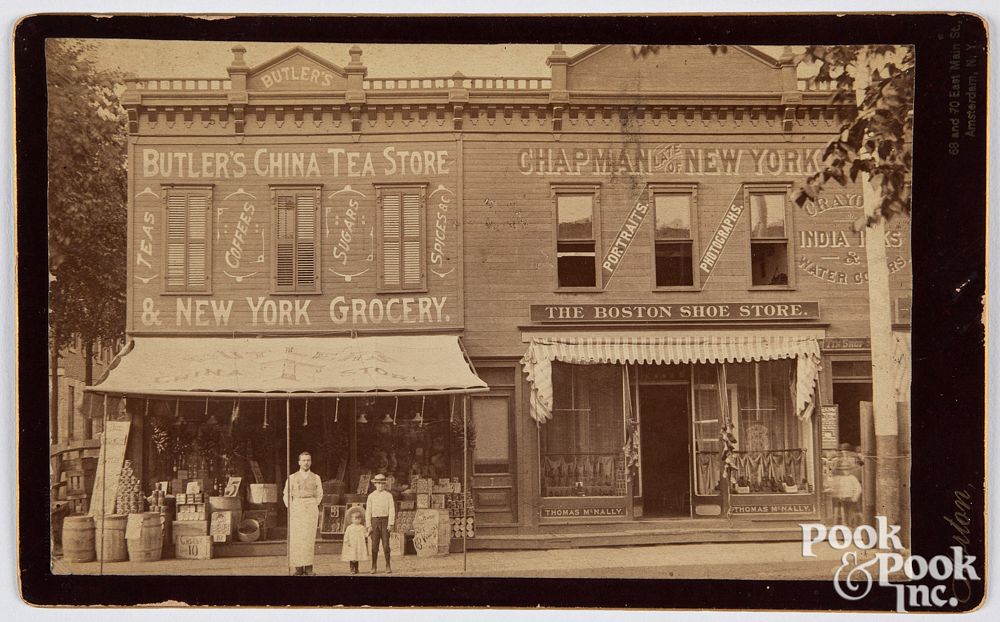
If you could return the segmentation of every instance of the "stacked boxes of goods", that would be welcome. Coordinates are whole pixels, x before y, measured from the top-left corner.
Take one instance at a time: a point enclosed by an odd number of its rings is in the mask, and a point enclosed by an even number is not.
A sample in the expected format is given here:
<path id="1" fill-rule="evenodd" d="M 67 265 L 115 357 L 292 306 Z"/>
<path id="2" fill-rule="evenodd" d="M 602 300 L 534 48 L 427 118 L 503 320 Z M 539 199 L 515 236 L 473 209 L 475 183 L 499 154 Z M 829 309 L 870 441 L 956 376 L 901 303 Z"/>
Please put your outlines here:
<path id="1" fill-rule="evenodd" d="M 435 484 L 433 479 L 427 478 L 420 478 L 415 480 L 416 494 L 416 509 L 428 509 L 432 507 L 432 496 Z"/>
<path id="2" fill-rule="evenodd" d="M 176 508 L 176 498 L 167 494 L 164 490 L 156 489 L 149 499 L 149 512 L 159 512 L 163 517 L 163 544 L 162 557 L 172 557 L 174 553 L 173 532 L 172 525 L 175 518 Z"/>
<path id="3" fill-rule="evenodd" d="M 125 460 L 120 473 L 116 501 L 116 513 L 123 514 L 139 513 L 144 511 L 144 498 L 142 494 L 140 484 L 135 474 L 132 460 Z"/>
<path id="4" fill-rule="evenodd" d="M 453 492 L 446 495 L 446 504 L 452 528 L 452 537 L 457 538 L 473 538 L 475 534 L 473 497 L 471 493 L 465 493 L 463 507 L 463 496 L 460 483 L 453 483 Z"/>
<path id="5" fill-rule="evenodd" d="M 628 478 L 624 458 L 618 457 L 615 462 L 615 471 L 614 475 L 615 483 L 616 495 L 621 496 L 625 496 L 627 493 L 627 488 Z"/>
<path id="6" fill-rule="evenodd" d="M 206 554 L 205 548 L 210 551 L 209 520 L 208 506 L 204 493 L 177 494 L 176 513 L 175 519 L 172 523 L 172 534 L 176 557 L 181 558 L 203 558 Z M 203 540 L 192 540 L 192 538 L 208 538 L 208 544 Z"/>

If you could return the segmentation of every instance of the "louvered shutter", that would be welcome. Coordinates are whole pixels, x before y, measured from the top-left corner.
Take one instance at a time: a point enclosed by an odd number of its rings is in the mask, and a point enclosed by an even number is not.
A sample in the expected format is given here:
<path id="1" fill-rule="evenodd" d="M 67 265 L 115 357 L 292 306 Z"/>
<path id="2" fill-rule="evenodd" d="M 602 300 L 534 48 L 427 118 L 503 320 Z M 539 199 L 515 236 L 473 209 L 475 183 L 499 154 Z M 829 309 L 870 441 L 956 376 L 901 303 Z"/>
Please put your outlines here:
<path id="1" fill-rule="evenodd" d="M 165 282 L 167 291 L 203 291 L 207 289 L 209 276 L 208 271 L 208 214 L 210 198 L 207 190 L 170 189 L 167 194 L 167 208 L 166 273 Z"/>
<path id="2" fill-rule="evenodd" d="M 315 195 L 305 193 L 296 195 L 296 233 L 295 266 L 296 288 L 311 289 L 316 286 L 316 217 L 317 213 Z"/>
<path id="3" fill-rule="evenodd" d="M 287 194 L 277 196 L 276 207 L 275 248 L 275 284 L 277 289 L 290 290 L 295 288 L 295 203 L 294 196 Z"/>
<path id="4" fill-rule="evenodd" d="M 207 222 L 208 216 L 207 195 L 199 193 L 190 193 L 188 197 L 188 234 L 187 257 L 187 285 L 190 290 L 205 290 L 207 281 L 207 259 L 206 255 L 207 245 Z"/>
<path id="5" fill-rule="evenodd" d="M 424 271 L 422 247 L 423 241 L 422 228 L 423 212 L 421 195 L 416 192 L 405 192 L 402 196 L 402 265 L 403 287 L 408 289 L 419 288 L 423 287 Z"/>
<path id="6" fill-rule="evenodd" d="M 416 290 L 425 288 L 425 268 L 423 235 L 424 209 L 424 199 L 422 189 L 383 190 L 381 201 L 381 288 L 388 290 Z"/>
<path id="7" fill-rule="evenodd" d="M 402 198 L 400 193 L 394 192 L 382 195 L 382 286 L 388 289 L 397 289 L 401 287 L 401 261 L 402 247 L 401 240 L 402 218 Z"/>
<path id="8" fill-rule="evenodd" d="M 167 290 L 183 290 L 186 283 L 187 225 L 187 203 L 186 196 L 180 192 L 169 192 L 167 200 L 166 283 Z"/>

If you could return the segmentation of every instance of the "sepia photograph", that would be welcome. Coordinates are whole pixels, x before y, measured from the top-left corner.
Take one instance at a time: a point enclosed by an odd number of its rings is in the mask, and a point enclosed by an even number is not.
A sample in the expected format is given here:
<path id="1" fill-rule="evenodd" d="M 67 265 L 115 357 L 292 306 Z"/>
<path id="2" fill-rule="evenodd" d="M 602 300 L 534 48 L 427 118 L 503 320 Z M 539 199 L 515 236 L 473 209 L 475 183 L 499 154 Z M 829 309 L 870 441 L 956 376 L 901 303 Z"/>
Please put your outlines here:
<path id="1" fill-rule="evenodd" d="M 464 43 L 225 39 L 177 40 L 166 30 L 154 38 L 48 37 L 44 40 L 48 258 L 48 571 L 55 577 L 216 576 L 337 577 L 381 590 L 404 578 L 659 579 L 817 582 L 847 609 L 873 589 L 891 592 L 889 610 L 960 610 L 983 577 L 983 560 L 918 540 L 911 465 L 932 451 L 911 441 L 921 410 L 911 403 L 911 318 L 914 312 L 913 170 L 941 159 L 913 149 L 918 45 L 901 38 L 847 44 L 633 43 Z M 957 86 L 965 105 L 985 83 L 985 58 L 962 50 Z M 983 480 L 953 494 L 982 527 Z M 913 590 L 925 579 L 949 588 Z"/>

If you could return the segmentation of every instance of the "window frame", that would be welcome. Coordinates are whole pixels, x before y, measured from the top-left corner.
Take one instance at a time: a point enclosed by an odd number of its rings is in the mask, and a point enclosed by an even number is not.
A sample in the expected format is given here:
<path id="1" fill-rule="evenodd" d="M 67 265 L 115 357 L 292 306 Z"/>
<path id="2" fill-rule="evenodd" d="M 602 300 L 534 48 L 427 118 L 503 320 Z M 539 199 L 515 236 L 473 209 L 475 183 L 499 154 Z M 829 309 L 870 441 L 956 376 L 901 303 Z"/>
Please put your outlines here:
<path id="1" fill-rule="evenodd" d="M 163 224 L 162 243 L 162 277 L 160 291 L 161 295 L 171 296 L 196 294 L 211 295 L 213 291 L 213 278 L 214 267 L 213 256 L 214 250 L 213 245 L 214 223 L 213 215 L 214 205 L 214 184 L 196 184 L 164 183 L 160 185 L 162 192 L 162 209 L 161 220 Z M 168 283 L 170 237 L 169 232 L 169 208 L 170 194 L 176 191 L 203 191 L 206 195 L 205 244 L 205 279 L 203 288 L 194 288 L 187 285 L 188 275 L 187 264 L 185 261 L 185 285 L 178 289 L 171 289 Z M 185 244 L 185 258 L 187 255 L 187 238 Z"/>
<path id="2" fill-rule="evenodd" d="M 745 184 L 743 191 L 744 204 L 747 214 L 747 242 L 745 248 L 746 264 L 748 268 L 746 275 L 748 290 L 769 290 L 784 291 L 796 289 L 795 269 L 794 234 L 791 205 L 789 194 L 793 185 L 789 182 L 776 182 L 764 184 Z M 752 225 L 752 195 L 782 194 L 785 208 L 784 219 L 785 230 L 783 237 L 754 237 Z M 784 242 L 786 253 L 786 264 L 787 284 L 754 284 L 752 249 L 756 242 L 777 245 Z"/>
<path id="3" fill-rule="evenodd" d="M 699 258 L 699 230 L 697 214 L 698 210 L 698 183 L 649 183 L 649 204 L 652 211 L 650 270 L 652 280 L 651 289 L 655 292 L 700 291 L 703 285 L 698 267 Z M 690 195 L 690 211 L 689 215 L 690 239 L 666 239 L 662 242 L 687 242 L 691 243 L 692 279 L 691 285 L 684 285 L 662 286 L 657 285 L 656 262 L 656 255 L 658 239 L 656 233 L 656 199 L 657 195 Z"/>
<path id="4" fill-rule="evenodd" d="M 554 262 L 553 291 L 558 293 L 587 292 L 599 292 L 603 291 L 601 264 L 603 257 L 602 249 L 601 206 L 601 184 L 597 182 L 585 183 L 550 183 L 551 215 L 553 225 L 552 230 L 552 246 Z M 558 205 L 560 196 L 591 196 L 593 213 L 592 218 L 592 231 L 594 247 L 594 268 L 595 286 L 562 286 L 559 281 L 559 273 L 558 248 L 560 240 L 559 235 Z M 591 240 L 578 240 L 586 243 Z"/>
<path id="5" fill-rule="evenodd" d="M 375 183 L 376 203 L 376 226 L 377 234 L 375 255 L 376 259 L 376 274 L 375 293 L 380 294 L 413 293 L 428 293 L 428 255 L 427 251 L 428 221 L 427 194 L 428 182 L 418 182 L 411 181 L 394 183 Z M 384 252 L 383 197 L 386 192 L 404 192 L 408 190 L 414 190 L 418 192 L 420 199 L 420 232 L 419 236 L 420 246 L 420 284 L 413 286 L 407 286 L 404 282 L 403 248 L 400 249 L 400 283 L 398 287 L 392 287 L 384 284 L 384 269 L 383 256 Z M 400 238 L 402 242 L 402 231 Z"/>
<path id="6" fill-rule="evenodd" d="M 322 252 L 322 196 L 323 184 L 270 184 L 269 189 L 271 201 L 271 255 L 272 261 L 270 279 L 270 295 L 275 296 L 292 294 L 299 295 L 320 294 L 322 290 L 322 268 L 321 264 Z M 305 192 L 315 192 L 314 249 L 314 281 L 311 287 L 302 287 L 299 283 L 297 271 L 293 269 L 293 284 L 291 288 L 282 288 L 277 283 L 278 257 L 277 252 L 278 234 L 277 220 L 279 215 L 278 198 L 283 193 L 289 193 L 293 195 Z M 298 224 L 296 220 L 295 225 L 295 234 L 298 235 Z M 293 256 L 297 255 L 297 238 Z"/>

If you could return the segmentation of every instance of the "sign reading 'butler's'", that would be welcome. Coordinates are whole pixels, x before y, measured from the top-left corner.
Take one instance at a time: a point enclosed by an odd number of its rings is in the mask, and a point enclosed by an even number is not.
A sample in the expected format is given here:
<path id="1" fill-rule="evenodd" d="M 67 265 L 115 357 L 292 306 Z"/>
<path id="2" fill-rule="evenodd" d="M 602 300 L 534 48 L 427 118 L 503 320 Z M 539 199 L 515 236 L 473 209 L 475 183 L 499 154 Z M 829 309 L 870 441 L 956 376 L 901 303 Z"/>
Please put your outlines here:
<path id="1" fill-rule="evenodd" d="M 650 304 L 638 303 L 634 304 L 530 305 L 531 320 L 535 322 L 634 322 L 657 321 L 715 321 L 735 319 L 742 320 L 811 320 L 819 318 L 819 302 L 773 302 Z"/>

